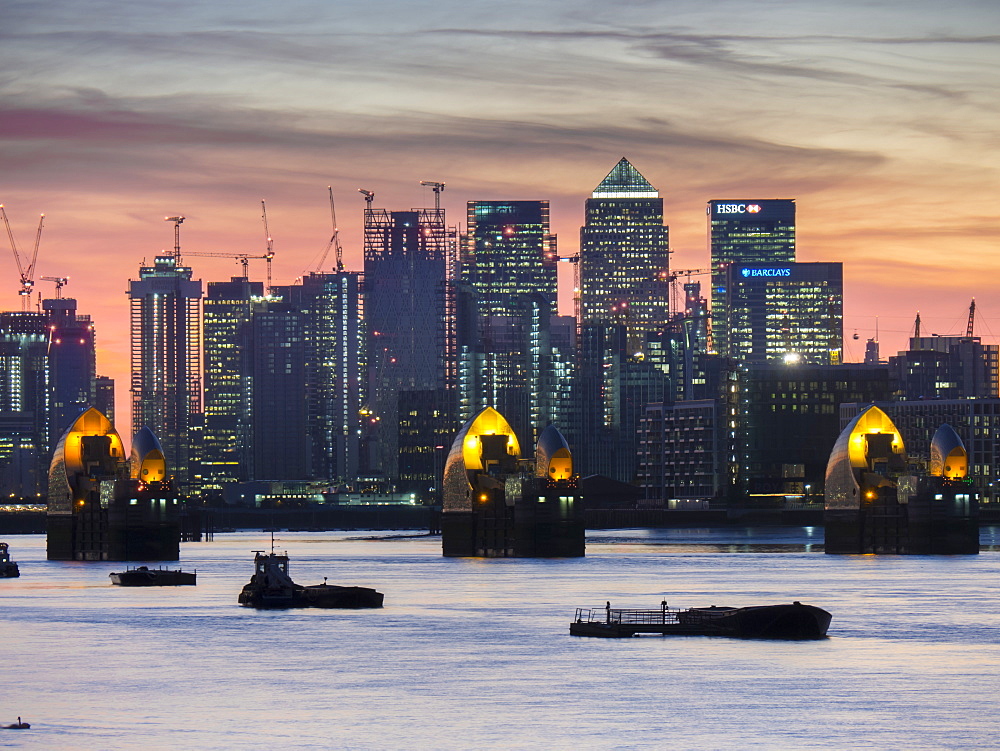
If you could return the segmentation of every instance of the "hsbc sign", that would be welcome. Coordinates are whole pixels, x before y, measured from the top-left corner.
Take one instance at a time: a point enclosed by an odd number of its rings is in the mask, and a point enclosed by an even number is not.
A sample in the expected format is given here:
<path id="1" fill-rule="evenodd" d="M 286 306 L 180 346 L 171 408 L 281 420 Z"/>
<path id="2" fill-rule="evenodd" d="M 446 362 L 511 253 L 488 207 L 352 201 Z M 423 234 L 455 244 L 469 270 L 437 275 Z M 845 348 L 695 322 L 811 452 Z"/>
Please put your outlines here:
<path id="1" fill-rule="evenodd" d="M 762 207 L 757 204 L 733 203 L 724 203 L 715 205 L 715 214 L 756 214 L 762 212 Z"/>

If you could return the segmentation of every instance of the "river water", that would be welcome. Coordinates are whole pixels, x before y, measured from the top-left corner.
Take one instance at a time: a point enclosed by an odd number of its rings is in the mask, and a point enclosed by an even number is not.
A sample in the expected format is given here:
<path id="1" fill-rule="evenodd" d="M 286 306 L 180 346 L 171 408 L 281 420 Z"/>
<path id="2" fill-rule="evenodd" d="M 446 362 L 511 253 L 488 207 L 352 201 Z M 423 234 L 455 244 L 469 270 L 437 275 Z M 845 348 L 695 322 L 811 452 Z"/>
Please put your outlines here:
<path id="1" fill-rule="evenodd" d="M 252 573 L 252 550 L 270 547 L 269 536 L 256 531 L 217 535 L 214 542 L 182 544 L 182 567 L 199 572 L 196 588 L 113 588 L 107 575 L 121 564 L 46 562 L 43 535 L 7 537 L 22 578 L 0 581 L 0 724 L 22 717 L 33 725 L 28 731 L 0 730 L 0 748 L 52 749 L 470 749 L 849 748 L 854 749 L 995 748 L 1000 746 L 996 714 L 1000 677 L 1000 530 L 985 529 L 980 556 L 825 556 L 819 528 L 732 530 L 635 530 L 591 532 L 583 560 L 444 559 L 439 538 L 377 532 L 277 533 L 276 548 L 288 551 L 295 580 L 371 586 L 385 593 L 384 610 L 259 612 L 237 606 L 237 595 Z M 748 641 L 700 637 L 589 639 L 568 636 L 575 607 L 656 607 L 665 598 L 671 607 L 766 604 L 799 600 L 831 611 L 830 639 L 809 642 Z"/>

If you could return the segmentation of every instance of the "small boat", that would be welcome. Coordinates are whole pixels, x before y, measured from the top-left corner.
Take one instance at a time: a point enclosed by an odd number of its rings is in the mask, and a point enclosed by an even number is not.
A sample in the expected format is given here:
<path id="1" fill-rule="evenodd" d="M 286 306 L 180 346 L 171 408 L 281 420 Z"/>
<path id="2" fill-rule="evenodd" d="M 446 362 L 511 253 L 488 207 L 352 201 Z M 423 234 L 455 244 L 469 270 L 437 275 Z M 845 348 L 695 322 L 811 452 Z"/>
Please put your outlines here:
<path id="1" fill-rule="evenodd" d="M 0 578 L 15 578 L 20 576 L 19 568 L 17 563 L 10 560 L 8 543 L 4 542 L 0 542 Z"/>
<path id="2" fill-rule="evenodd" d="M 174 570 L 164 569 L 151 569 L 145 566 L 140 566 L 136 568 L 129 568 L 123 572 L 113 572 L 109 574 L 112 584 L 122 586 L 163 586 L 196 585 L 196 572 L 185 572 L 179 569 Z"/>
<path id="3" fill-rule="evenodd" d="M 578 608 L 574 620 L 570 625 L 570 635 L 617 638 L 646 634 L 693 636 L 716 636 L 755 639 L 825 639 L 832 617 L 830 613 L 820 608 L 795 601 L 791 604 L 739 607 L 714 606 L 690 608 L 685 610 L 669 609 L 664 601 L 659 609 L 643 610 L 610 608 L 610 603 L 603 608 Z"/>
<path id="4" fill-rule="evenodd" d="M 299 585 L 292 581 L 288 573 L 289 555 L 276 553 L 272 551 L 269 555 L 261 551 L 255 551 L 255 572 L 249 583 L 245 585 L 238 598 L 239 605 L 261 609 L 275 609 L 313 607 L 322 608 L 382 608 L 384 595 L 376 590 L 364 587 L 328 585 L 325 578 L 322 584 L 306 586 Z"/>

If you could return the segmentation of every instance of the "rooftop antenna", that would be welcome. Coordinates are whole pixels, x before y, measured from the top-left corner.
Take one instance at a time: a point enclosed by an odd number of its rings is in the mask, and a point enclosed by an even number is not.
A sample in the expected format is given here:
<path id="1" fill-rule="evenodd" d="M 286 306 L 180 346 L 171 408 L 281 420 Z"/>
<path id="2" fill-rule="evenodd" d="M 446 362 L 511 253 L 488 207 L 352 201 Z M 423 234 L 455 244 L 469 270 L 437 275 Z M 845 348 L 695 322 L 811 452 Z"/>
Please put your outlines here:
<path id="1" fill-rule="evenodd" d="M 970 305 L 966 337 L 971 338 L 973 337 L 974 324 L 976 304 L 975 303 L 975 299 L 973 298 Z"/>
<path id="2" fill-rule="evenodd" d="M 185 216 L 164 217 L 165 221 L 173 222 L 175 226 L 174 229 L 175 240 L 174 247 L 174 256 L 175 264 L 179 266 L 181 262 L 180 239 L 180 226 L 185 220 Z"/>
<path id="3" fill-rule="evenodd" d="M 435 210 L 440 210 L 440 195 L 445 188 L 445 183 L 432 181 L 420 181 L 421 186 L 431 187 L 435 196 Z"/>
<path id="4" fill-rule="evenodd" d="M 914 339 L 920 339 L 920 333 L 921 323 L 919 311 L 916 314 L 914 326 Z"/>

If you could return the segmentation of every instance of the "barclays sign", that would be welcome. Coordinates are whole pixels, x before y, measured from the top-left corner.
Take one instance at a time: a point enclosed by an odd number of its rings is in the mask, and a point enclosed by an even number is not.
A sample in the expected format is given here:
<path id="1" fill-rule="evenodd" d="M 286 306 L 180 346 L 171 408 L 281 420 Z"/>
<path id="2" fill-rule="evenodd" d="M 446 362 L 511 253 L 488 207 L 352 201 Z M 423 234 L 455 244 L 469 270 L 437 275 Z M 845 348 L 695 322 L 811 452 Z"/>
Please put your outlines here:
<path id="1" fill-rule="evenodd" d="M 740 273 L 744 278 L 757 277 L 787 277 L 791 276 L 791 268 L 786 267 L 780 268 L 767 268 L 757 269 L 743 268 Z"/>

